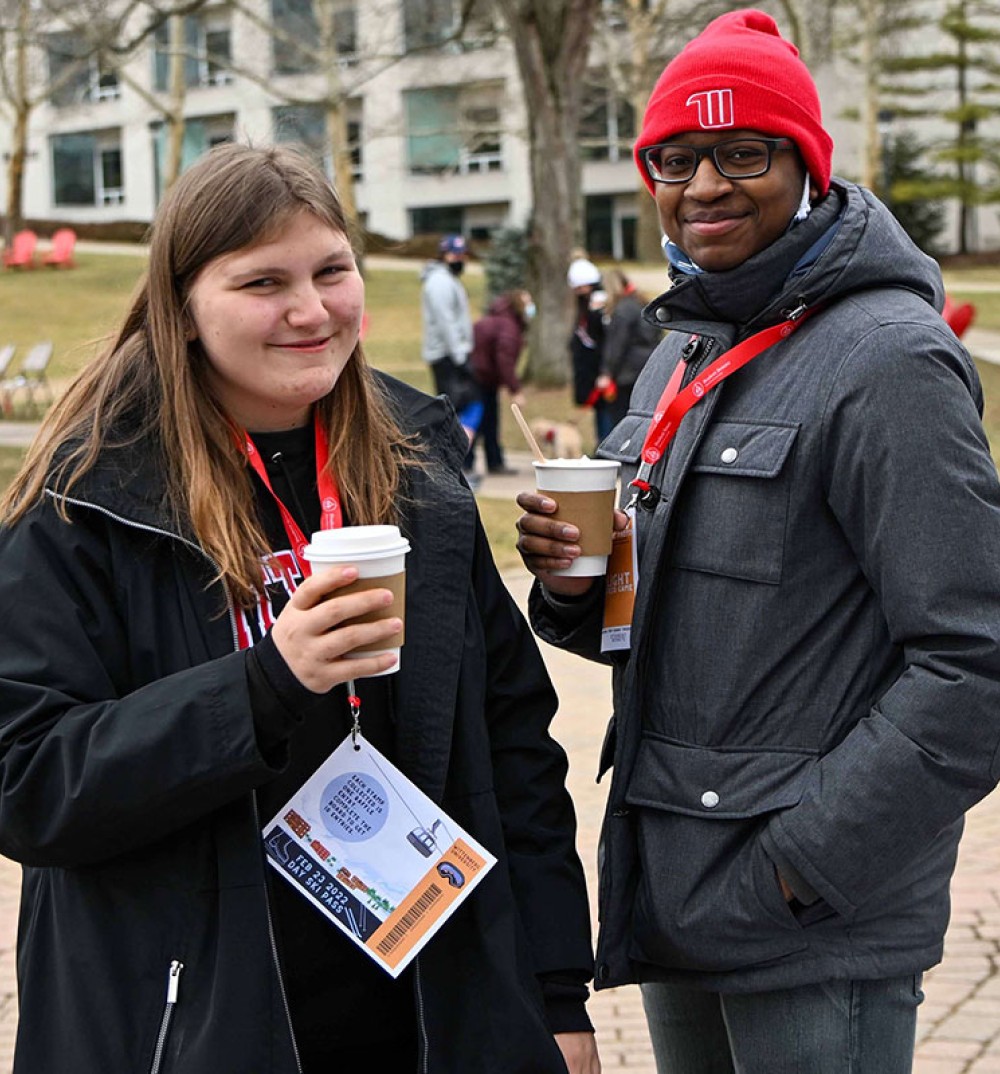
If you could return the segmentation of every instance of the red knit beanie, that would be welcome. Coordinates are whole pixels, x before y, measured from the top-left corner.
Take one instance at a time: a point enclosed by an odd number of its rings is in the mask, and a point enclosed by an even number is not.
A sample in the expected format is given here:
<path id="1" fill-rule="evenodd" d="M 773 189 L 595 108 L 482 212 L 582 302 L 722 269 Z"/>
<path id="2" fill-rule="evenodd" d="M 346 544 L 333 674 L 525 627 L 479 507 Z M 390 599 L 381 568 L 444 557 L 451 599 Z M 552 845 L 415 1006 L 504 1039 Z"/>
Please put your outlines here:
<path id="1" fill-rule="evenodd" d="M 635 160 L 651 193 L 655 187 L 638 155 L 640 148 L 668 141 L 685 132 L 703 130 L 749 129 L 771 136 L 785 136 L 794 140 L 821 195 L 828 192 L 833 142 L 823 127 L 819 97 L 813 80 L 794 45 L 782 38 L 773 17 L 758 10 L 746 9 L 717 17 L 666 66 L 650 97 L 635 150 Z"/>

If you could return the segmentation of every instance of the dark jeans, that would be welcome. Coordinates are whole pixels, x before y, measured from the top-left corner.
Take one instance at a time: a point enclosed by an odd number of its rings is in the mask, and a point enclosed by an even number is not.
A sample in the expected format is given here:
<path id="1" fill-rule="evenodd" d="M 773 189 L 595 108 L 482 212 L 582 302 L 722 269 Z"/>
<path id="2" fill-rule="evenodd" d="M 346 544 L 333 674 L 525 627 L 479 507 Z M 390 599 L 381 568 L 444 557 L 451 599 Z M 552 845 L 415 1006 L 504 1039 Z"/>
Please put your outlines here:
<path id="1" fill-rule="evenodd" d="M 604 399 L 598 399 L 594 405 L 595 431 L 597 444 L 601 443 L 610 433 L 616 423 L 613 418 L 611 407 Z"/>
<path id="2" fill-rule="evenodd" d="M 629 385 L 618 385 L 616 399 L 607 404 L 612 428 L 625 418 L 628 412 L 633 387 L 630 383 Z"/>
<path id="3" fill-rule="evenodd" d="M 499 431 L 498 388 L 480 385 L 480 389 L 483 412 L 477 435 L 466 460 L 466 469 L 472 469 L 476 445 L 482 443 L 487 470 L 494 471 L 504 468 L 505 462 L 503 448 L 499 440 Z"/>
<path id="4" fill-rule="evenodd" d="M 658 982 L 642 984 L 641 989 L 659 1074 L 898 1074 L 909 1074 L 912 1068 L 917 1008 L 922 999 L 921 974 L 888 980 L 866 981 L 834 981 L 784 990 L 745 994 L 721 994 Z"/>

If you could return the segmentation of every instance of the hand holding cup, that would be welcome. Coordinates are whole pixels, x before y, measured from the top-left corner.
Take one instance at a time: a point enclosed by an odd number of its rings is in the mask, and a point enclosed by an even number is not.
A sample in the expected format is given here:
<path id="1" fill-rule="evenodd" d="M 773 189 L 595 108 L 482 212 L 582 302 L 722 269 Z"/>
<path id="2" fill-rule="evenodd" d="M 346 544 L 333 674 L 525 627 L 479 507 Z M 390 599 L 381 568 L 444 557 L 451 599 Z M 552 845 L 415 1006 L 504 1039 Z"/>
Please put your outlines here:
<path id="1" fill-rule="evenodd" d="M 389 609 L 394 599 L 391 590 L 379 588 L 338 595 L 338 591 L 354 583 L 359 575 L 355 566 L 330 567 L 313 575 L 298 587 L 272 627 L 272 639 L 289 668 L 302 685 L 315 693 L 324 693 L 346 681 L 387 673 L 398 665 L 398 652 L 383 651 L 388 642 L 402 630 L 402 619 L 392 616 L 371 621 L 359 621 Z M 355 655 L 359 650 L 373 655 Z"/>
<path id="2" fill-rule="evenodd" d="M 315 692 L 325 692 L 341 682 L 391 673 L 398 670 L 405 620 L 405 556 L 411 547 L 395 525 L 358 525 L 315 532 L 303 552 L 313 574 L 298 588 L 276 622 L 271 634 L 288 666 L 300 681 Z"/>
<path id="3" fill-rule="evenodd" d="M 612 532 L 622 526 L 615 517 L 614 502 L 619 464 L 613 461 L 584 459 L 558 459 L 535 463 L 537 492 L 520 493 L 516 502 L 527 512 L 517 522 L 519 537 L 517 548 L 528 570 L 554 593 L 567 596 L 581 595 L 591 587 L 595 577 L 603 576 L 611 548 Z"/>

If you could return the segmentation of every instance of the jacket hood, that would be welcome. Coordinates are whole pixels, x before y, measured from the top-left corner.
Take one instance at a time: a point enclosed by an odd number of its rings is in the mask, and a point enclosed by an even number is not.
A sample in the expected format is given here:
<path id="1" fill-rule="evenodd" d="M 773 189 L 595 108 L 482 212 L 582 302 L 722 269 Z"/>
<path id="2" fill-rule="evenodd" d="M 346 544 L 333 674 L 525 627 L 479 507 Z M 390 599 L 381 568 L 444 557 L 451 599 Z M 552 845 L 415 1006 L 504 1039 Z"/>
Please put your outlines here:
<path id="1" fill-rule="evenodd" d="M 435 273 L 443 271 L 450 274 L 446 263 L 437 259 L 426 261 L 420 273 L 420 279 L 423 281 Z"/>
<path id="2" fill-rule="evenodd" d="M 877 288 L 894 287 L 911 291 L 939 311 L 943 307 L 944 291 L 937 262 L 918 249 L 886 207 L 869 191 L 840 179 L 833 179 L 829 194 L 816 205 L 808 218 L 771 245 L 730 271 L 680 277 L 673 288 L 646 306 L 646 317 L 660 328 L 681 328 L 686 321 L 723 321 L 757 328 L 780 321 L 790 309 L 834 301 L 851 293 Z"/>

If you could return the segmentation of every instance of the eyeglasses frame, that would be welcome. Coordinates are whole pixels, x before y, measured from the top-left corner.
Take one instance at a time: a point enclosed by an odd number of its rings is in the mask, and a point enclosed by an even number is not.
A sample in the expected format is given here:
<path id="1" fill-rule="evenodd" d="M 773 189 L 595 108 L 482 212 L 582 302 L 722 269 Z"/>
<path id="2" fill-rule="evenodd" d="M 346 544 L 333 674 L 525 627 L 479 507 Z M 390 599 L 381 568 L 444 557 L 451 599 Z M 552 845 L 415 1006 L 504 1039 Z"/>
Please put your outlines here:
<path id="1" fill-rule="evenodd" d="M 645 147 L 640 150 L 640 156 L 651 182 L 671 185 L 691 182 L 695 177 L 703 159 L 709 158 L 719 175 L 730 180 L 739 180 L 757 178 L 767 174 L 771 169 L 774 152 L 796 144 L 790 137 L 767 137 L 754 135 L 746 137 L 728 139 L 703 147 L 673 142 L 659 143 Z M 767 158 L 764 168 L 759 171 L 736 176 L 727 174 L 720 165 L 715 155 L 717 149 L 735 142 L 750 142 L 763 143 L 767 150 Z M 695 155 L 694 168 L 691 174 L 683 178 L 665 178 L 653 174 L 653 169 L 648 156 L 655 151 L 661 150 L 667 146 L 671 146 L 692 151 Z"/>

